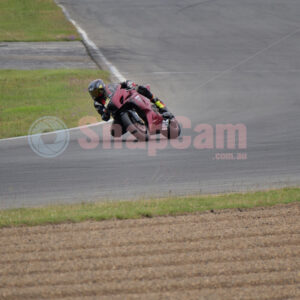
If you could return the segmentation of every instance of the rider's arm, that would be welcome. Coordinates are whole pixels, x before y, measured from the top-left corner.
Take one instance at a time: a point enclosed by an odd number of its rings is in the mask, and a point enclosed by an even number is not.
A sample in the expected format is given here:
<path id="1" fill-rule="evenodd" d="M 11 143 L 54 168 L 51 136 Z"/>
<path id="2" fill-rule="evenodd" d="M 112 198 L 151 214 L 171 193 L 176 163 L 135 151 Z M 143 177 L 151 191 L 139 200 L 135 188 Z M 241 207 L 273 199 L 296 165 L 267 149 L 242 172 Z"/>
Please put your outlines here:
<path id="1" fill-rule="evenodd" d="M 95 100 L 94 102 L 94 106 L 98 113 L 101 115 L 102 119 L 102 120 L 107 121 L 110 119 L 110 114 L 107 112 L 104 104 Z"/>
<path id="2" fill-rule="evenodd" d="M 94 106 L 98 113 L 101 115 L 104 113 L 105 105 L 104 107 L 103 103 L 99 102 L 95 100 L 94 101 Z"/>

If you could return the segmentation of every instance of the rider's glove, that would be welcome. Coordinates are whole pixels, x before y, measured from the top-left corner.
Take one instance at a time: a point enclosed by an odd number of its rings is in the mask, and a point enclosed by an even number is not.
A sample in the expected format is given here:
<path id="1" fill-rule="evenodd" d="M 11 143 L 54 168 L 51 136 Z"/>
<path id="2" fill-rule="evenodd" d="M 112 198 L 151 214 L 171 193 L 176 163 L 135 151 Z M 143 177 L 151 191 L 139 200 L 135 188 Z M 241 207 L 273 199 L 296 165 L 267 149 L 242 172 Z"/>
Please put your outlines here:
<path id="1" fill-rule="evenodd" d="M 124 82 L 122 82 L 120 83 L 121 89 L 123 89 L 127 88 L 127 84 L 125 80 Z"/>
<path id="2" fill-rule="evenodd" d="M 121 88 L 126 89 L 134 89 L 136 88 L 136 84 L 132 81 L 130 80 L 126 80 L 126 81 L 121 83 Z"/>
<path id="3" fill-rule="evenodd" d="M 102 120 L 104 121 L 108 121 L 110 118 L 110 113 L 105 110 L 101 116 L 102 116 Z"/>
<path id="4" fill-rule="evenodd" d="M 127 80 L 126 83 L 127 88 L 130 89 L 135 89 L 136 85 L 133 81 L 129 80 Z"/>

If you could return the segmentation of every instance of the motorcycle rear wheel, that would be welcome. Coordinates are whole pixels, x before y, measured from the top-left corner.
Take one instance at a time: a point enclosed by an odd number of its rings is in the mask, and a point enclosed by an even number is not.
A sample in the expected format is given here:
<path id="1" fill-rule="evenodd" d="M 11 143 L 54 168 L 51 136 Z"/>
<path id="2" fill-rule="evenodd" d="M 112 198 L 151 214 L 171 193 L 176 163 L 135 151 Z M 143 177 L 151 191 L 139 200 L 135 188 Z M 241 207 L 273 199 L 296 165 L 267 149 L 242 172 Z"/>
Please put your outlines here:
<path id="1" fill-rule="evenodd" d="M 175 139 L 180 136 L 181 132 L 181 127 L 177 120 L 174 118 L 172 118 L 169 123 L 168 128 L 168 130 L 160 132 L 169 139 Z"/>

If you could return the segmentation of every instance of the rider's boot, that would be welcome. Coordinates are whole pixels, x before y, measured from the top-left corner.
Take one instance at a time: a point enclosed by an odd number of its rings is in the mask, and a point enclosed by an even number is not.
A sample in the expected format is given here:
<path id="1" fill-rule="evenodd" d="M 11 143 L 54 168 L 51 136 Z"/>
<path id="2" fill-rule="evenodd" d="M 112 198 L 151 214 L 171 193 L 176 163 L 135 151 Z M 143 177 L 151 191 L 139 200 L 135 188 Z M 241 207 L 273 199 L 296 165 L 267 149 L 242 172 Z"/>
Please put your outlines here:
<path id="1" fill-rule="evenodd" d="M 167 107 L 165 105 L 160 99 L 156 98 L 154 98 L 154 101 L 153 101 L 158 108 L 159 109 L 159 113 L 163 116 L 164 119 L 172 119 L 174 117 L 172 113 L 168 111 Z"/>

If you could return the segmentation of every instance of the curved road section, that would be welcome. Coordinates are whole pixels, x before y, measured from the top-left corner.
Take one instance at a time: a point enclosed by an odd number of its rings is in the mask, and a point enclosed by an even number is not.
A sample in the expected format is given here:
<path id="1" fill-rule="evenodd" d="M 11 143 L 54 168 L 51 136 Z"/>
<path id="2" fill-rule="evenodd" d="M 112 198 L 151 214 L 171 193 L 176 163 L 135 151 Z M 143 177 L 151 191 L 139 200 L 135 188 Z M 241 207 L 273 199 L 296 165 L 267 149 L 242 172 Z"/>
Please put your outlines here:
<path id="1" fill-rule="evenodd" d="M 70 131 L 68 147 L 61 155 L 45 159 L 32 151 L 26 138 L 0 141 L 0 208 L 48 204 L 55 202 L 72 202 L 109 199 L 113 200 L 179 194 L 237 191 L 300 184 L 300 51 L 300 3 L 292 0 L 264 2 L 258 0 L 241 2 L 237 0 L 186 1 L 131 0 L 121 1 L 65 0 L 64 5 L 71 16 L 87 33 L 110 62 L 117 67 L 123 76 L 141 83 L 150 83 L 154 93 L 164 100 L 175 115 L 179 116 L 184 128 L 181 140 L 171 142 L 154 138 L 146 144 L 136 142 L 128 135 L 112 143 L 109 135 L 109 124 Z"/>

